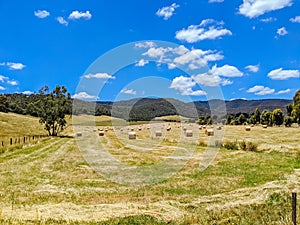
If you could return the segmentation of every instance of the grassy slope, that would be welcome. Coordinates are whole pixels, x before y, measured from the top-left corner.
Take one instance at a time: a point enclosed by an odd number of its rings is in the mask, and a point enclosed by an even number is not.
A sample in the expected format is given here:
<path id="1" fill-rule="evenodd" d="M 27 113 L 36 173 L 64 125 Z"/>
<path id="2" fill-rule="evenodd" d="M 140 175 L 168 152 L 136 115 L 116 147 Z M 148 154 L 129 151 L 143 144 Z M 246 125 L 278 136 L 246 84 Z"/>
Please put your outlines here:
<path id="1" fill-rule="evenodd" d="M 267 128 L 255 127 L 249 132 L 245 132 L 243 127 L 226 127 L 225 140 L 241 140 L 252 141 L 259 144 L 260 153 L 221 150 L 212 166 L 202 172 L 197 169 L 205 147 L 195 146 L 194 158 L 176 175 L 160 183 L 144 187 L 130 187 L 116 184 L 105 179 L 87 164 L 80 153 L 73 139 L 67 138 L 57 138 L 45 141 L 36 145 L 14 150 L 0 154 L 0 224 L 153 224 L 165 224 L 169 222 L 173 224 L 290 224 L 290 192 L 299 181 L 299 170 L 300 166 L 299 149 L 299 128 Z M 122 161 L 139 165 L 141 160 L 151 164 L 165 154 L 141 154 L 133 149 L 128 148 L 124 150 L 112 131 L 107 131 L 103 140 L 110 141 L 111 152 Z M 30 118 L 11 114 L 6 117 L 8 124 L 18 122 L 26 125 L 25 129 L 16 131 L 21 135 L 31 129 L 34 134 L 34 118 Z M 169 146 L 174 145 L 176 130 L 172 128 L 172 132 L 162 141 L 161 146 Z M 146 131 L 137 134 L 140 139 L 147 139 Z M 202 130 L 200 136 L 201 141 L 208 141 Z M 95 221 L 111 219 L 102 223 L 95 223 Z M 107 121 L 107 118 L 96 118 L 100 121 Z M 134 153 L 135 158 L 127 156 Z"/>

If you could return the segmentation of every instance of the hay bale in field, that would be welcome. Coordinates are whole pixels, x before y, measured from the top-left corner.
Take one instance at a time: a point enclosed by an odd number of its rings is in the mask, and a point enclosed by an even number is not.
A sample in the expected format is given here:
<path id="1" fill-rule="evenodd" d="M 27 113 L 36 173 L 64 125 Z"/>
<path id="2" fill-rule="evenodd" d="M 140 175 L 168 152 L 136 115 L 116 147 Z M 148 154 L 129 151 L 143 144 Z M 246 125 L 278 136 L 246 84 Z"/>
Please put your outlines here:
<path id="1" fill-rule="evenodd" d="M 141 131 L 142 129 L 141 125 L 140 127 L 139 125 L 138 130 Z"/>
<path id="2" fill-rule="evenodd" d="M 171 129 L 170 125 L 169 128 L 168 126 L 166 130 L 168 131 L 172 130 Z"/>
<path id="3" fill-rule="evenodd" d="M 99 136 L 104 136 L 104 132 L 102 131 L 100 131 L 99 134 Z"/>
<path id="4" fill-rule="evenodd" d="M 245 130 L 247 131 L 251 131 L 251 127 L 249 126 L 245 126 Z"/>
<path id="5" fill-rule="evenodd" d="M 106 133 L 108 130 L 108 128 L 106 128 L 105 131 Z"/>
<path id="6" fill-rule="evenodd" d="M 206 125 L 203 125 L 202 128 L 205 129 L 206 127 Z"/>
<path id="7" fill-rule="evenodd" d="M 222 130 L 222 127 L 221 126 L 217 126 L 216 130 L 217 129 L 218 130 Z"/>
<path id="8" fill-rule="evenodd" d="M 199 126 L 199 130 L 202 130 L 202 126 Z"/>
<path id="9" fill-rule="evenodd" d="M 130 128 L 131 131 L 135 131 L 134 130 L 133 126 L 132 128 Z"/>
<path id="10" fill-rule="evenodd" d="M 254 124 L 251 124 L 251 127 L 254 127 Z"/>
<path id="11" fill-rule="evenodd" d="M 193 131 L 191 130 L 186 130 L 185 134 L 187 138 L 188 137 L 192 137 L 193 135 Z"/>
<path id="12" fill-rule="evenodd" d="M 130 132 L 129 131 L 128 136 L 130 140 L 136 139 L 136 133 L 134 132 Z"/>
<path id="13" fill-rule="evenodd" d="M 156 131 L 155 132 L 155 136 L 157 137 L 161 137 L 162 135 L 162 131 L 158 130 Z"/>
<path id="14" fill-rule="evenodd" d="M 76 135 L 78 137 L 82 136 L 82 133 L 81 132 L 77 132 Z"/>
<path id="15" fill-rule="evenodd" d="M 263 128 L 267 128 L 269 126 L 265 125 L 262 125 Z"/>
<path id="16" fill-rule="evenodd" d="M 185 127 L 183 127 L 183 131 L 186 132 L 187 128 Z"/>
<path id="17" fill-rule="evenodd" d="M 214 130 L 212 129 L 207 129 L 206 131 L 206 135 L 209 136 L 214 136 Z"/>

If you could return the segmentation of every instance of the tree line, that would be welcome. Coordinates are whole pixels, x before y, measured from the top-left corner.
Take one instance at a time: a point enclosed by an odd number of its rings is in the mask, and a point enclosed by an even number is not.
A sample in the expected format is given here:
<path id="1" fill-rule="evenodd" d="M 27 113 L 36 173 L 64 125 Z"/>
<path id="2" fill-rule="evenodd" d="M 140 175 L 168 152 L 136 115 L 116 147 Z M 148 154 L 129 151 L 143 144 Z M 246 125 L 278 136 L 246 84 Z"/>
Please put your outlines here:
<path id="1" fill-rule="evenodd" d="M 277 126 L 284 125 L 290 127 L 294 123 L 298 123 L 300 126 L 300 89 L 295 94 L 293 98 L 293 103 L 286 106 L 286 114 L 281 109 L 277 108 L 272 111 L 264 110 L 261 113 L 258 107 L 254 112 L 250 114 L 246 113 L 228 114 L 225 119 L 224 117 L 219 121 L 218 118 L 212 118 L 209 116 L 203 116 L 199 118 L 197 122 L 202 125 L 209 125 L 215 122 L 215 121 L 221 122 L 228 125 L 236 125 L 255 124 L 259 124 L 271 126 L 275 125 Z"/>
<path id="2" fill-rule="evenodd" d="M 0 95 L 0 112 L 10 112 L 38 117 L 40 118 L 40 123 L 44 124 L 45 128 L 50 136 L 56 136 L 64 129 L 67 123 L 65 117 L 72 114 L 72 104 L 74 100 L 72 98 L 66 87 L 57 85 L 51 92 L 47 86 L 42 87 L 38 92 L 28 95 L 18 93 L 10 94 L 4 94 Z M 276 125 L 278 126 L 283 124 L 286 126 L 291 126 L 293 122 L 300 124 L 300 90 L 298 90 L 293 97 L 293 103 L 286 106 L 286 114 L 279 108 L 272 111 L 266 110 L 260 112 L 258 108 L 251 114 L 244 113 L 232 114 L 227 115 L 226 118 L 212 118 L 209 116 L 200 116 L 197 121 L 200 124 L 211 124 L 216 121 L 220 121 L 224 124 L 232 125 L 253 124 L 263 124 L 271 126 Z M 157 105 L 142 109 L 138 106 L 132 107 L 136 109 L 129 113 L 129 118 L 124 118 L 128 120 L 151 120 L 154 115 L 155 117 L 154 111 L 157 109 L 161 110 L 160 115 L 169 115 L 176 114 L 175 108 L 170 105 Z M 78 100 L 76 100 L 80 107 L 76 107 L 75 111 L 73 111 L 73 114 L 89 114 L 98 116 L 103 115 L 111 115 L 111 105 L 101 105 Z M 119 111 L 124 111 L 121 107 Z"/>

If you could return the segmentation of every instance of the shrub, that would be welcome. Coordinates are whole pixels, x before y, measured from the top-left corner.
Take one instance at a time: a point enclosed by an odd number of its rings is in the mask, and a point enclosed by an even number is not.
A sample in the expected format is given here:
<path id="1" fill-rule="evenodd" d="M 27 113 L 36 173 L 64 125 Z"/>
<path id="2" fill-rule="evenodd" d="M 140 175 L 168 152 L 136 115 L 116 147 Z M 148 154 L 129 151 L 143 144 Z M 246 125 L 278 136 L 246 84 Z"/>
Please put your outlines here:
<path id="1" fill-rule="evenodd" d="M 238 147 L 237 142 L 232 142 L 228 141 L 224 143 L 223 147 L 228 150 L 238 150 Z"/>
<path id="2" fill-rule="evenodd" d="M 239 141 L 239 146 L 241 150 L 246 151 L 247 149 L 247 144 L 244 140 L 240 142 Z"/>
<path id="3" fill-rule="evenodd" d="M 253 151 L 253 152 L 257 151 L 257 144 L 250 142 L 248 142 L 247 145 L 247 150 L 249 151 Z"/>

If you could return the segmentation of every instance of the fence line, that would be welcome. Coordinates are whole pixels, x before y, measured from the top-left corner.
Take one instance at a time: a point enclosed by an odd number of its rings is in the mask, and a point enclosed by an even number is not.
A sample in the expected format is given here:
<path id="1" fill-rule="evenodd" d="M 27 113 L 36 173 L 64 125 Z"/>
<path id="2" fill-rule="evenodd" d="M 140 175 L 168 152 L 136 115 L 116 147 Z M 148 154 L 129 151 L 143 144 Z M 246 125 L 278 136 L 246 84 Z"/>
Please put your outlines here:
<path id="1" fill-rule="evenodd" d="M 25 145 L 26 144 L 30 144 L 35 143 L 44 138 L 49 137 L 48 135 L 44 134 L 42 135 L 35 135 L 27 136 L 17 137 L 13 137 L 5 138 L 5 139 L 0 141 L 1 145 L 0 146 L 0 150 L 1 148 L 3 153 L 3 149 L 13 147 L 20 146 L 20 147 Z"/>

